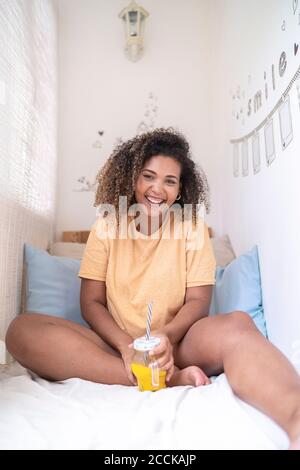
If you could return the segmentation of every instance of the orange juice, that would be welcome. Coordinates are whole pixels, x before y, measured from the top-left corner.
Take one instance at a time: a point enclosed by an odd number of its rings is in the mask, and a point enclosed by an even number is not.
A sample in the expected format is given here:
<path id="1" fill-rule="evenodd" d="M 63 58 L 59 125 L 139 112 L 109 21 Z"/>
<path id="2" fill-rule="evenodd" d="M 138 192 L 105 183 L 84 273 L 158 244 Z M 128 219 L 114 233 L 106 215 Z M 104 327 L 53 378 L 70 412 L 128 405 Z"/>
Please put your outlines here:
<path id="1" fill-rule="evenodd" d="M 151 368 L 139 363 L 132 363 L 131 366 L 132 371 L 136 378 L 137 378 L 139 390 L 142 391 L 156 391 L 166 387 L 166 383 L 165 381 L 166 375 L 166 371 L 162 370 L 159 371 L 159 385 L 155 387 L 152 383 L 152 372 Z"/>
<path id="2" fill-rule="evenodd" d="M 154 356 L 150 356 L 150 352 L 160 344 L 160 337 L 143 336 L 135 339 L 133 343 L 134 353 L 131 364 L 132 373 L 136 376 L 138 383 L 139 391 L 155 391 L 166 387 L 165 377 L 166 379 L 166 371 L 162 370 L 159 370 L 156 358 Z"/>

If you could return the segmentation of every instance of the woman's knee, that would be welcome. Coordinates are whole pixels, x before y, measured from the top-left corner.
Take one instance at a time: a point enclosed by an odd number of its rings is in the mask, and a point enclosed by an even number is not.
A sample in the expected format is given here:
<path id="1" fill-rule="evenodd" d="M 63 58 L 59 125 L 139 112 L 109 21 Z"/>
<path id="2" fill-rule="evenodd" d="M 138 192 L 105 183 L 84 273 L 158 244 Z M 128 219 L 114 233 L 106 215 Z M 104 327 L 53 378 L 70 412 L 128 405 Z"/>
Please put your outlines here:
<path id="1" fill-rule="evenodd" d="M 230 326 L 236 329 L 240 329 L 244 330 L 246 328 L 255 328 L 255 324 L 249 314 L 243 311 L 234 311 L 230 313 L 225 315 L 225 316 L 230 324 Z"/>
<path id="2" fill-rule="evenodd" d="M 224 337 L 226 345 L 235 343 L 243 338 L 245 334 L 251 334 L 258 331 L 255 324 L 249 314 L 243 311 L 234 311 L 224 315 L 224 321 L 223 325 L 224 329 Z"/>
<path id="3" fill-rule="evenodd" d="M 248 313 L 238 310 L 233 312 L 221 315 L 224 317 L 223 320 L 222 338 L 221 345 L 221 353 L 224 363 L 224 357 L 234 349 L 242 342 L 244 343 L 251 335 L 255 334 L 259 331 L 256 326 L 254 322 Z"/>
<path id="4" fill-rule="evenodd" d="M 37 343 L 39 343 L 39 328 L 43 325 L 51 325 L 55 326 L 55 321 L 52 321 L 51 316 L 45 316 L 44 319 L 42 315 L 34 313 L 22 313 L 12 320 L 8 328 L 5 339 L 6 347 L 10 354 L 16 358 L 22 357 L 26 354 L 30 353 Z"/>
<path id="5" fill-rule="evenodd" d="M 31 316 L 30 314 L 21 314 L 13 319 L 9 326 L 6 334 L 5 341 L 6 347 L 10 354 L 11 354 L 15 357 L 19 356 L 23 352 L 26 347 L 28 335 L 28 329 L 30 328 Z"/>

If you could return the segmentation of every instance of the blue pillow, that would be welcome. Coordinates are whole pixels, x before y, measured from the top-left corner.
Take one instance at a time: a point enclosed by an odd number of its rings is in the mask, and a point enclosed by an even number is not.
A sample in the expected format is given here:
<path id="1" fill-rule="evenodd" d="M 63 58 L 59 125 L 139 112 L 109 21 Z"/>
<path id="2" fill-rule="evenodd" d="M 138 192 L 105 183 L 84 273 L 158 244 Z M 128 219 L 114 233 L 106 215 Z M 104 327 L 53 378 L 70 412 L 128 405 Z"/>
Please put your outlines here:
<path id="1" fill-rule="evenodd" d="M 214 287 L 210 311 L 210 315 L 214 315 L 220 313 L 228 313 L 237 310 L 246 312 L 251 316 L 257 327 L 266 338 L 267 336 L 266 326 L 262 301 L 261 281 L 259 265 L 258 250 L 256 245 L 251 250 L 240 256 L 224 267 L 218 266 L 216 270 L 216 283 Z"/>
<path id="2" fill-rule="evenodd" d="M 51 256 L 45 251 L 26 244 L 25 245 L 25 259 L 27 275 L 26 295 L 27 297 L 27 311 L 47 314 L 73 321 L 88 327 L 90 326 L 83 320 L 81 315 L 80 302 L 80 280 L 77 275 L 80 267 L 80 260 L 73 259 L 57 256 Z"/>

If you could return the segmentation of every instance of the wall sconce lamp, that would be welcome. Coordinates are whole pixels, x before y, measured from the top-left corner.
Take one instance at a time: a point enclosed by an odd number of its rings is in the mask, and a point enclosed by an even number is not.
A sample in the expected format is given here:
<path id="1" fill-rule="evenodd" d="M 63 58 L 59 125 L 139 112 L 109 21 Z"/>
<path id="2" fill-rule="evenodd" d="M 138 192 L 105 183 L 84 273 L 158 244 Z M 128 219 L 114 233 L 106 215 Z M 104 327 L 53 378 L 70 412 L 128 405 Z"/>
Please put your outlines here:
<path id="1" fill-rule="evenodd" d="M 135 0 L 132 0 L 130 4 L 119 13 L 119 17 L 124 21 L 126 38 L 125 54 L 130 61 L 136 62 L 142 55 L 144 47 L 143 46 L 143 36 L 145 24 L 145 19 L 150 15 L 147 11 L 136 3 Z"/>

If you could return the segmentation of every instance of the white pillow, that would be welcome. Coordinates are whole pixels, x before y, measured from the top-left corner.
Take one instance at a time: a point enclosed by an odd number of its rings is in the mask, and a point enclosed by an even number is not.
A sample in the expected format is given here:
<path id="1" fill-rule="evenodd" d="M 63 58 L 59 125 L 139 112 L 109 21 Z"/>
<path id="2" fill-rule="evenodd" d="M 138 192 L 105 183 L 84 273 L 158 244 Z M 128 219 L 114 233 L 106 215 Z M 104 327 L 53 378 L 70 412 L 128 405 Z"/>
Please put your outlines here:
<path id="1" fill-rule="evenodd" d="M 223 235 L 225 236 L 211 238 L 211 240 L 214 252 L 216 259 L 217 266 L 221 266 L 223 267 L 227 265 L 236 258 L 235 254 L 234 252 L 229 238 L 228 235 Z"/>
<path id="2" fill-rule="evenodd" d="M 225 266 L 235 259 L 236 257 L 231 245 L 228 235 L 223 235 L 225 236 L 211 238 L 211 240 L 214 252 L 216 258 L 216 262 L 218 266 Z M 86 244 L 82 243 L 64 242 L 58 242 L 50 244 L 49 254 L 56 256 L 61 256 L 76 259 L 82 259 L 84 251 Z"/>
<path id="3" fill-rule="evenodd" d="M 62 242 L 56 242 L 51 244 L 49 249 L 49 253 L 54 256 L 61 256 L 69 258 L 78 259 L 82 259 L 84 251 L 86 244 L 84 243 Z"/>

